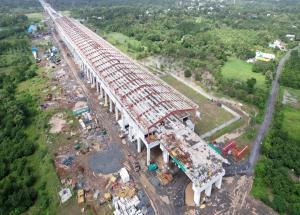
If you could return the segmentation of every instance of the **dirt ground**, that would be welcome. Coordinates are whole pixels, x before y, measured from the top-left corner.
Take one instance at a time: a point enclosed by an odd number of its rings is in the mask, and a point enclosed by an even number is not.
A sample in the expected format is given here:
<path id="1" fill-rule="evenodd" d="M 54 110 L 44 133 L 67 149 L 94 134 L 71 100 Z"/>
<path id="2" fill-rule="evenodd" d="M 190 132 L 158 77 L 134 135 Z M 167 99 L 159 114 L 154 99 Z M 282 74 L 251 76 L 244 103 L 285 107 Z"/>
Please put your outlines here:
<path id="1" fill-rule="evenodd" d="M 278 214 L 261 202 L 255 199 L 250 195 L 250 191 L 252 186 L 253 178 L 249 176 L 237 176 L 233 177 L 227 177 L 223 178 L 223 182 L 221 190 L 213 190 L 212 198 L 204 203 L 206 207 L 204 209 L 200 209 L 200 214 L 227 215 L 273 215 Z"/>
<path id="2" fill-rule="evenodd" d="M 63 114 L 61 113 L 57 113 L 59 114 L 55 114 L 50 120 L 49 123 L 51 126 L 51 128 L 49 132 L 53 134 L 56 133 L 60 133 L 66 124 L 66 120 L 64 119 L 63 118 Z"/>

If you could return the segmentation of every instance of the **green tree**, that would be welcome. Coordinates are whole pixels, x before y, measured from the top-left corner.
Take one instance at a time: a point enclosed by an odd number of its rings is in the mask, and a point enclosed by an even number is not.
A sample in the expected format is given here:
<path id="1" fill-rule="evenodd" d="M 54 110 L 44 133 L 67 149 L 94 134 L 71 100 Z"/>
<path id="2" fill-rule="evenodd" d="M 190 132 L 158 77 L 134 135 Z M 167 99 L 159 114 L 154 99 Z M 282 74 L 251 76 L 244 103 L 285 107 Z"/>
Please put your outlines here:
<path id="1" fill-rule="evenodd" d="M 256 83 L 256 79 L 254 78 L 249 78 L 251 79 L 247 79 L 246 85 L 247 83 L 247 89 L 248 93 L 252 93 L 251 94 L 254 92 Z"/>
<path id="2" fill-rule="evenodd" d="M 184 76 L 187 78 L 191 77 L 192 75 L 192 73 L 190 69 L 186 69 L 184 72 Z"/>

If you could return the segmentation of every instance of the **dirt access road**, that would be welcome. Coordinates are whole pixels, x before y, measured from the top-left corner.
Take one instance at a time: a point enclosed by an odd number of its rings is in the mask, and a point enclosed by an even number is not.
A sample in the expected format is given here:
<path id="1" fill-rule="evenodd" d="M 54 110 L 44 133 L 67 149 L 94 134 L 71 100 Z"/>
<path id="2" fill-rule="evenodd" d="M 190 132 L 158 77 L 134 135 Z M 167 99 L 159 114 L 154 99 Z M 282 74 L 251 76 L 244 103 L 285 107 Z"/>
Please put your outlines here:
<path id="1" fill-rule="evenodd" d="M 205 203 L 206 207 L 200 210 L 200 214 L 217 215 L 274 215 L 278 214 L 261 202 L 253 198 L 250 193 L 252 187 L 253 179 L 251 176 L 235 176 L 233 177 L 227 177 L 223 178 L 223 182 L 221 190 L 217 190 L 209 201 L 209 202 Z"/>

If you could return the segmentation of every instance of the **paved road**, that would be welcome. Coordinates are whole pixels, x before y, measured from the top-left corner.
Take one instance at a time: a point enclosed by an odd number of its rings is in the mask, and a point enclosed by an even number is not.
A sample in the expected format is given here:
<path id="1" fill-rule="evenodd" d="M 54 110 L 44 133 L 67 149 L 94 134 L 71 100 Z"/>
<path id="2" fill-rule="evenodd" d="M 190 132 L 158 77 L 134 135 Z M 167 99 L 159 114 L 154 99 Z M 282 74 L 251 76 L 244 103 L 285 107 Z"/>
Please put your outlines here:
<path id="1" fill-rule="evenodd" d="M 263 122 L 260 127 L 258 132 L 257 133 L 253 148 L 248 159 L 242 163 L 240 164 L 235 165 L 225 166 L 226 174 L 227 176 L 240 174 L 241 175 L 245 174 L 249 175 L 253 175 L 254 167 L 258 159 L 259 159 L 260 153 L 261 144 L 266 133 L 271 123 L 275 105 L 277 96 L 278 96 L 279 86 L 279 78 L 282 71 L 285 63 L 288 58 L 289 58 L 291 51 L 296 49 L 300 47 L 300 46 L 298 46 L 293 49 L 288 51 L 285 56 L 282 57 L 276 69 L 276 72 L 275 77 L 272 83 L 270 94 L 267 102 L 266 111 Z"/>
<path id="2" fill-rule="evenodd" d="M 278 95 L 279 87 L 279 78 L 282 71 L 285 63 L 288 58 L 289 58 L 291 51 L 296 49 L 300 47 L 298 46 L 293 49 L 288 51 L 284 57 L 282 57 L 277 67 L 276 72 L 275 78 L 272 83 L 272 86 L 268 100 L 266 111 L 263 123 L 261 125 L 257 134 L 253 148 L 250 155 L 249 160 L 250 167 L 249 171 L 253 172 L 253 168 L 255 164 L 259 157 L 261 145 L 263 139 L 271 123 L 277 96 Z"/>

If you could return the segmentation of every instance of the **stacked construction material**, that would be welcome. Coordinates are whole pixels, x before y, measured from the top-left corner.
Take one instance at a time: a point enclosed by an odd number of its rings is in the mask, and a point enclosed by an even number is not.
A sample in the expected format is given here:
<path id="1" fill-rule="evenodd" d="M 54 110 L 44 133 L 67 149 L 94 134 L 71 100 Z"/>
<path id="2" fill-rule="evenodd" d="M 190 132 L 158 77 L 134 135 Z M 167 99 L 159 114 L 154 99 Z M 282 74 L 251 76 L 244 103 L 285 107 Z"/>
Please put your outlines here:
<path id="1" fill-rule="evenodd" d="M 132 198 L 124 198 L 114 197 L 113 200 L 113 205 L 115 209 L 114 214 L 115 215 L 143 215 L 143 214 L 141 210 L 137 208 L 140 203 L 140 201 L 137 195 L 136 195 Z"/>

